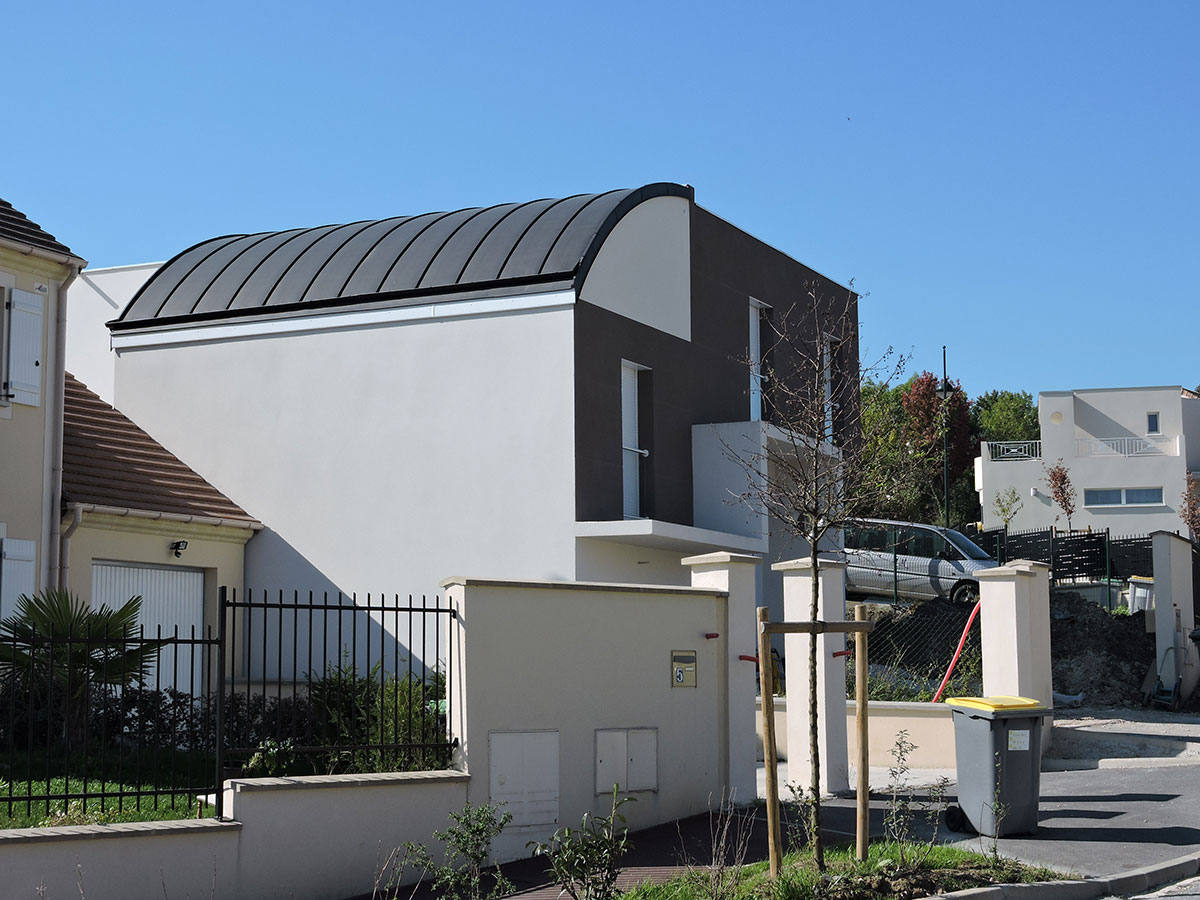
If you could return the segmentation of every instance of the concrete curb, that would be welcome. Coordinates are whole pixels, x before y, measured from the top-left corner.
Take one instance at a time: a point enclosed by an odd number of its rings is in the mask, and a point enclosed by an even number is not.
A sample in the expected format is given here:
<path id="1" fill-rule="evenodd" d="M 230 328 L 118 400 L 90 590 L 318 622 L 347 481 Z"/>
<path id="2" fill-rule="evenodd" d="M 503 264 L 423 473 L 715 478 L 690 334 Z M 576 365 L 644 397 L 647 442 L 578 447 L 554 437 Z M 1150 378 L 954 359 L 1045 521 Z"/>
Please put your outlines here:
<path id="1" fill-rule="evenodd" d="M 1128 896 L 1180 881 L 1200 873 L 1200 853 L 1193 853 L 1166 862 L 1128 871 L 1117 875 L 1073 881 L 1065 880 L 1025 884 L 1011 884 L 995 885 L 938 895 L 936 900 L 1050 900 L 1092 900 L 1108 896 Z"/>

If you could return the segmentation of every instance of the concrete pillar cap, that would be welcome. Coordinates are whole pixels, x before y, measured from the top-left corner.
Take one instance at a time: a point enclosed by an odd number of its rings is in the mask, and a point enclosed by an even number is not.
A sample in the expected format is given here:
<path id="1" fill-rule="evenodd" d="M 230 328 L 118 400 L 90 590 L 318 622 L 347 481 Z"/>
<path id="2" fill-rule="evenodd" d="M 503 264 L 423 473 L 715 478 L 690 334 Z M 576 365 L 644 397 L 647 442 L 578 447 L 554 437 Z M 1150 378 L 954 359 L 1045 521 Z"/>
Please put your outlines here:
<path id="1" fill-rule="evenodd" d="M 715 551 L 710 553 L 687 557 L 681 559 L 681 566 L 694 566 L 732 564 L 758 564 L 763 559 L 760 555 L 736 553 L 724 551 Z"/>
<path id="2" fill-rule="evenodd" d="M 813 569 L 813 563 L 812 556 L 793 560 L 776 563 L 771 566 L 771 570 L 780 572 L 799 571 L 807 571 Z M 844 556 L 836 555 L 819 554 L 818 559 L 821 568 L 844 569 L 847 564 Z"/>

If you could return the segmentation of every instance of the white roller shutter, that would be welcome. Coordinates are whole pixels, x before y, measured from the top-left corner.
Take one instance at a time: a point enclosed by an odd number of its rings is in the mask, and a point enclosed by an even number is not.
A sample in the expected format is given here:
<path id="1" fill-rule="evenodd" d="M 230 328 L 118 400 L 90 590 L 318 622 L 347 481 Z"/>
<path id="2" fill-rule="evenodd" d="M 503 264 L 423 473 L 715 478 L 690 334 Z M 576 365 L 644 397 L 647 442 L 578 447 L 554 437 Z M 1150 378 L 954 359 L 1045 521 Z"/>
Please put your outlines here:
<path id="1" fill-rule="evenodd" d="M 92 568 L 92 604 L 95 609 L 103 604 L 115 609 L 135 596 L 142 596 L 139 624 L 143 626 L 145 637 L 151 639 L 161 636 L 165 638 L 176 636 L 186 639 L 203 636 L 204 579 L 202 570 L 168 567 L 142 566 L 109 562 L 95 562 Z M 202 690 L 202 654 L 188 646 L 179 647 L 167 646 L 160 651 L 156 667 L 147 681 L 147 687 L 173 687 L 186 692 Z"/>
<path id="2" fill-rule="evenodd" d="M 36 552 L 37 546 L 35 541 L 6 538 L 0 541 L 0 619 L 10 616 L 15 612 L 16 598 L 23 594 L 32 595 L 35 589 L 36 569 Z"/>
<path id="3" fill-rule="evenodd" d="M 8 395 L 15 403 L 33 406 L 40 406 L 42 371 L 44 297 L 37 293 L 18 290 L 12 290 L 10 299 L 9 324 Z"/>

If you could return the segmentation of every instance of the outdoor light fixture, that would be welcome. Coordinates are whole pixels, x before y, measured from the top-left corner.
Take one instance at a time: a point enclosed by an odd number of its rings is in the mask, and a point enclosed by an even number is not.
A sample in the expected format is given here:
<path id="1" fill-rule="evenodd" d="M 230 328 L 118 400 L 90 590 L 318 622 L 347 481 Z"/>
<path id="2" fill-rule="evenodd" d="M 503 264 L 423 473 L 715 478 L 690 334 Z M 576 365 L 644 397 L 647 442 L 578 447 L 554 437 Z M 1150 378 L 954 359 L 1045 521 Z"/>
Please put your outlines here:
<path id="1" fill-rule="evenodd" d="M 168 548 L 173 551 L 175 558 L 180 558 L 188 546 L 188 542 L 185 540 L 179 540 L 171 543 Z"/>

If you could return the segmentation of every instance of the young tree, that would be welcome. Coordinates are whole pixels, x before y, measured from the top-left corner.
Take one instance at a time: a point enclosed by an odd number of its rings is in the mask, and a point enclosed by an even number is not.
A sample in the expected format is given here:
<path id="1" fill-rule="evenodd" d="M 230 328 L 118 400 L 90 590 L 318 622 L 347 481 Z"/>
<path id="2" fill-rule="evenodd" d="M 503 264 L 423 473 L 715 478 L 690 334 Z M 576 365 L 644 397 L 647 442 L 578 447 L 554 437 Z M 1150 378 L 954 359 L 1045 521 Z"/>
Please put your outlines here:
<path id="1" fill-rule="evenodd" d="M 1053 502 L 1062 510 L 1066 517 L 1068 531 L 1071 531 L 1071 516 L 1075 513 L 1076 492 L 1069 476 L 1069 472 L 1061 456 L 1054 465 L 1047 467 L 1043 464 L 1046 484 Z"/>
<path id="2" fill-rule="evenodd" d="M 1006 531 L 1015 517 L 1023 507 L 1023 500 L 1015 487 L 1010 486 L 994 494 L 992 510 L 996 516 L 1002 520 Z"/>
<path id="3" fill-rule="evenodd" d="M 819 614 L 820 549 L 822 542 L 856 516 L 874 515 L 911 475 L 910 464 L 875 453 L 880 444 L 876 429 L 895 437 L 895 418 L 885 415 L 858 417 L 859 383 L 857 297 L 852 290 L 831 294 L 822 283 L 812 283 L 790 309 L 775 310 L 764 326 L 764 420 L 769 423 L 765 441 L 752 447 L 726 446 L 726 452 L 746 470 L 749 488 L 739 498 L 757 512 L 766 514 L 776 527 L 806 543 L 813 563 L 808 617 L 815 622 Z M 823 871 L 825 863 L 820 829 L 820 756 L 818 740 L 817 638 L 814 633 L 809 639 L 809 749 L 811 764 L 809 826 L 816 866 Z M 905 361 L 889 350 L 877 370 L 882 377 L 868 382 L 882 392 L 898 375 Z"/>

